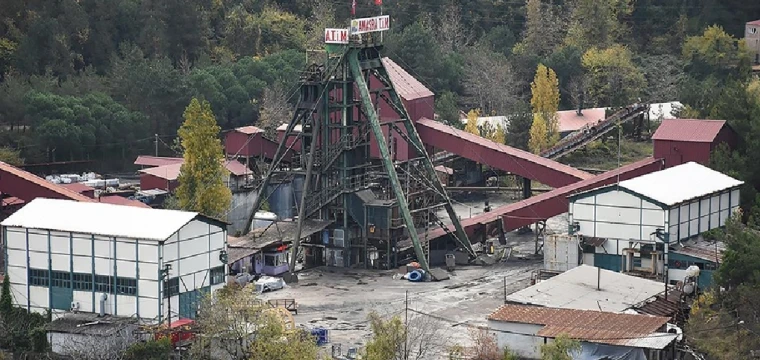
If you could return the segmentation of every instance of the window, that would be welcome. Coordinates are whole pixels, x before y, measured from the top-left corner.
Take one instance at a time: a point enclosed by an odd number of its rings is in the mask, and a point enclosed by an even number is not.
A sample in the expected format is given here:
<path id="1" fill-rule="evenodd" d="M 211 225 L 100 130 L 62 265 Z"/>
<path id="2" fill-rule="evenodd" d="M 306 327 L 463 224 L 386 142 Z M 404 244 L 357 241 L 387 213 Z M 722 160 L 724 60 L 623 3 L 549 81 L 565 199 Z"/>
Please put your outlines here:
<path id="1" fill-rule="evenodd" d="M 755 27 L 750 27 L 749 29 L 749 33 L 752 34 L 756 34 L 757 32 L 757 28 Z"/>
<path id="2" fill-rule="evenodd" d="M 75 290 L 88 291 L 92 291 L 92 274 L 73 273 L 73 289 Z"/>
<path id="3" fill-rule="evenodd" d="M 211 269 L 210 274 L 211 280 L 211 285 L 214 285 L 219 284 L 225 282 L 225 275 L 224 266 L 220 266 L 222 267 L 218 267 Z"/>
<path id="4" fill-rule="evenodd" d="M 172 278 L 167 281 L 163 283 L 163 294 L 164 298 L 167 298 L 171 296 L 175 295 L 179 293 L 179 277 L 174 277 L 176 278 Z"/>
<path id="5" fill-rule="evenodd" d="M 137 283 L 136 279 L 128 278 L 117 277 L 117 281 L 116 288 L 118 294 L 127 295 L 137 295 Z"/>
<path id="6" fill-rule="evenodd" d="M 30 268 L 28 272 L 29 285 L 36 286 L 49 287 L 49 275 L 47 270 L 43 270 Z"/>
<path id="7" fill-rule="evenodd" d="M 51 275 L 52 281 L 51 287 L 67 288 L 71 288 L 70 272 L 52 271 Z"/>
<path id="8" fill-rule="evenodd" d="M 95 291 L 105 293 L 113 293 L 114 285 L 114 278 L 111 276 L 95 275 Z"/>
<path id="9" fill-rule="evenodd" d="M 275 267 L 280 265 L 280 258 L 279 254 L 265 254 L 264 259 L 264 265 L 266 266 L 270 266 Z"/>

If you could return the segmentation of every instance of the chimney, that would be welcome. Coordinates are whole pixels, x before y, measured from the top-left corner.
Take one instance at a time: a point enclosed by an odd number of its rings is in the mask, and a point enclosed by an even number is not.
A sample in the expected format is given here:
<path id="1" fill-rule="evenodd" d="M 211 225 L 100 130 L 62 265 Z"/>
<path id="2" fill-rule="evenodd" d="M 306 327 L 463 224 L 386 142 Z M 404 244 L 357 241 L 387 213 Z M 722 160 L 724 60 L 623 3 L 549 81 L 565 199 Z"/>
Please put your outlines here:
<path id="1" fill-rule="evenodd" d="M 578 105 L 577 114 L 579 116 L 583 116 L 582 109 L 583 109 L 584 95 L 582 91 L 579 97 L 579 101 Z"/>
<path id="2" fill-rule="evenodd" d="M 107 296 L 105 293 L 101 295 L 100 300 L 100 310 L 99 317 L 104 317 L 105 315 L 105 308 L 106 304 L 105 304 L 108 297 Z"/>

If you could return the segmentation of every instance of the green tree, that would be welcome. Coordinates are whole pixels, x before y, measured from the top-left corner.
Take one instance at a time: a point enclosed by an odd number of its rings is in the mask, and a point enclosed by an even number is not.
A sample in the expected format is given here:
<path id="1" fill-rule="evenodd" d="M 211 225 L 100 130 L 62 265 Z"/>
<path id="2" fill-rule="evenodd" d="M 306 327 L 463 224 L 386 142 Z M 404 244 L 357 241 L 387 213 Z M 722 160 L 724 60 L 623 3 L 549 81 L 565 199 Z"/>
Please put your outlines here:
<path id="1" fill-rule="evenodd" d="M 570 26 L 567 33 L 566 44 L 574 46 L 584 50 L 596 47 L 603 49 L 613 45 L 626 31 L 624 24 L 620 19 L 629 15 L 633 10 L 633 4 L 631 0 L 578 0 L 575 4 L 571 18 Z"/>
<path id="2" fill-rule="evenodd" d="M 5 274 L 3 279 L 2 288 L 0 292 L 0 315 L 5 316 L 10 315 L 13 309 L 12 295 L 10 289 L 10 282 L 9 275 Z"/>
<path id="3" fill-rule="evenodd" d="M 633 63 L 630 50 L 618 44 L 603 50 L 594 47 L 583 54 L 582 63 L 588 75 L 587 77 L 591 103 L 596 106 L 608 106 L 615 107 L 628 105 L 636 100 L 646 86 L 646 80 L 638 67 Z"/>
<path id="4" fill-rule="evenodd" d="M 531 104 L 534 115 L 534 125 L 537 130 L 531 132 L 531 140 L 534 145 L 543 144 L 539 147 L 552 147 L 559 139 L 559 128 L 557 116 L 557 112 L 560 99 L 559 94 L 559 84 L 555 71 L 539 63 L 534 80 L 531 84 Z M 543 131 L 544 126 L 546 133 L 546 139 L 542 141 L 538 139 L 534 139 L 534 135 L 539 136 Z M 542 119 L 536 124 L 536 118 Z"/>
<path id="5" fill-rule="evenodd" d="M 522 102 L 517 105 L 514 112 L 510 116 L 506 133 L 507 133 L 506 143 L 513 147 L 524 150 L 529 150 L 530 131 L 533 122 L 533 118 L 530 105 L 526 102 Z"/>
<path id="6" fill-rule="evenodd" d="M 10 164 L 10 165 L 19 166 L 24 164 L 24 159 L 20 156 L 20 151 L 7 147 L 0 147 L 0 161 Z"/>
<path id="7" fill-rule="evenodd" d="M 371 330 L 373 334 L 372 339 L 366 344 L 364 357 L 368 360 L 393 360 L 398 359 L 397 354 L 403 354 L 404 348 L 406 329 L 403 322 L 399 317 L 395 316 L 389 320 L 385 320 L 376 313 L 371 313 L 369 316 Z"/>
<path id="8" fill-rule="evenodd" d="M 577 340 L 571 339 L 566 335 L 562 334 L 555 338 L 553 342 L 541 345 L 540 351 L 542 360 L 572 360 L 573 358 L 572 353 L 580 351 L 581 347 L 580 343 Z"/>
<path id="9" fill-rule="evenodd" d="M 190 211 L 196 211 L 206 215 L 222 218 L 225 218 L 231 201 L 231 193 L 224 181 L 227 174 L 223 164 L 224 156 L 223 149 L 219 136 L 220 129 L 217 124 L 209 103 L 205 101 L 201 102 L 194 98 L 188 106 L 184 115 L 185 121 L 178 131 L 184 151 L 184 163 L 182 164 L 178 180 L 177 197 L 181 208 Z"/>
<path id="10" fill-rule="evenodd" d="M 688 72 L 703 77 L 712 74 L 725 74 L 729 72 L 741 74 L 742 78 L 749 77 L 751 58 L 744 40 L 738 40 L 725 32 L 720 26 L 715 25 L 707 28 L 702 35 L 689 37 L 684 44 L 682 50 L 683 58 L 686 63 Z"/>
<path id="11" fill-rule="evenodd" d="M 737 213 L 726 221 L 724 241 L 726 245 L 726 249 L 723 254 L 722 261 L 715 275 L 715 280 L 718 285 L 728 289 L 732 289 L 744 284 L 749 286 L 760 285 L 760 272 L 756 269 L 760 268 L 760 234 L 756 230 L 750 229 L 741 223 L 741 213 Z"/>
<path id="12" fill-rule="evenodd" d="M 448 91 L 438 96 L 435 101 L 435 111 L 441 121 L 449 125 L 457 127 L 457 126 L 461 126 L 460 115 L 460 111 L 457 105 L 457 101 L 456 94 Z"/>
<path id="13" fill-rule="evenodd" d="M 166 360 L 171 354 L 173 349 L 172 348 L 171 340 L 169 337 L 165 337 L 158 340 L 151 340 L 134 344 L 127 349 L 124 355 L 124 360 Z"/>

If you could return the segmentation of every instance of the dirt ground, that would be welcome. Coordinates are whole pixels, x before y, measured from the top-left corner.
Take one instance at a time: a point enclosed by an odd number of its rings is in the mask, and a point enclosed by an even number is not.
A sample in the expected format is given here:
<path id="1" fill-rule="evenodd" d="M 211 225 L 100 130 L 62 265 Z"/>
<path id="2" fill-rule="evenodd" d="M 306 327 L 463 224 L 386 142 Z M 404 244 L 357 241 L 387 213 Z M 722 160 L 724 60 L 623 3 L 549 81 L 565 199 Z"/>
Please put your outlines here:
<path id="1" fill-rule="evenodd" d="M 474 326 L 484 326 L 488 315 L 504 302 L 504 295 L 529 287 L 531 272 L 542 267 L 542 258 L 534 256 L 534 234 L 518 235 L 514 232 L 507 235 L 508 245 L 513 248 L 513 254 L 508 261 L 489 266 L 458 266 L 450 275 L 450 279 L 438 282 L 414 283 L 394 277 L 399 271 L 375 271 L 326 267 L 304 270 L 299 273 L 299 282 L 278 291 L 262 294 L 263 300 L 291 298 L 298 302 L 298 314 L 294 316 L 297 325 L 307 328 L 323 327 L 329 330 L 329 341 L 324 350 L 329 352 L 333 344 L 340 344 L 343 355 L 351 347 L 359 349 L 367 342 L 371 334 L 368 322 L 368 314 L 373 311 L 388 318 L 397 314 L 403 321 L 408 313 L 410 326 L 416 326 L 422 342 L 430 342 L 431 351 L 422 359 L 436 359 L 445 358 L 445 353 L 454 344 L 469 346 L 471 342 L 469 335 Z M 567 227 L 566 214 L 548 220 L 549 232 L 559 232 Z M 408 312 L 405 310 L 405 297 L 408 291 Z"/>

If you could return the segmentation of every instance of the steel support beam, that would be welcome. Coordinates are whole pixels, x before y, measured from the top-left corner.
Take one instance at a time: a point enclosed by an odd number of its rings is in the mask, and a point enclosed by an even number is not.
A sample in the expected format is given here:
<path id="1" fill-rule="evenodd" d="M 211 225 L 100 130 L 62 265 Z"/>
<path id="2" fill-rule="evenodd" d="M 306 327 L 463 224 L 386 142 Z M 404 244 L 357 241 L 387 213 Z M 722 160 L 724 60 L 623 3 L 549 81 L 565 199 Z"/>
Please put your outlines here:
<path id="1" fill-rule="evenodd" d="M 382 162 L 387 173 L 402 216 L 407 227 L 407 231 L 412 241 L 418 261 L 421 267 L 429 274 L 429 266 L 415 228 L 413 219 L 410 212 L 403 189 L 400 182 L 393 162 L 390 156 L 387 143 L 382 130 L 379 119 L 371 101 L 371 98 L 367 82 L 364 79 L 361 67 L 359 61 L 359 49 L 351 49 L 348 55 L 348 61 L 354 80 L 361 95 L 362 104 L 372 131 L 375 136 L 381 156 Z"/>
<path id="2" fill-rule="evenodd" d="M 434 188 L 444 199 L 444 206 L 455 228 L 456 237 L 459 241 L 472 257 L 476 256 L 471 244 L 463 228 L 447 194 L 438 177 L 428 154 L 415 127 L 410 119 L 401 99 L 395 91 L 389 92 L 392 107 L 403 109 L 403 113 L 398 114 L 405 118 L 404 125 L 407 131 L 406 137 L 411 141 L 411 145 L 421 152 L 424 170 L 427 176 Z M 383 67 L 380 71 L 383 78 L 390 78 Z"/>

